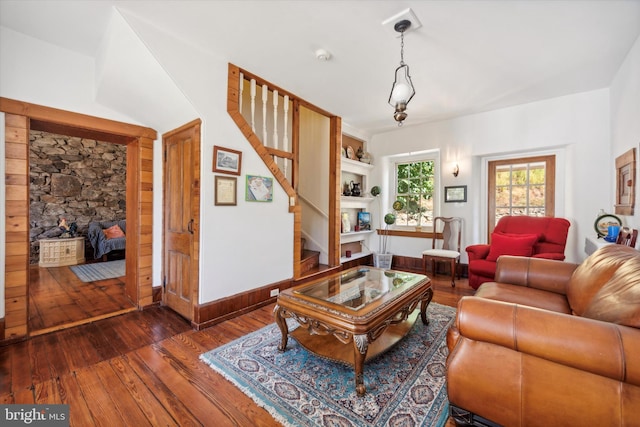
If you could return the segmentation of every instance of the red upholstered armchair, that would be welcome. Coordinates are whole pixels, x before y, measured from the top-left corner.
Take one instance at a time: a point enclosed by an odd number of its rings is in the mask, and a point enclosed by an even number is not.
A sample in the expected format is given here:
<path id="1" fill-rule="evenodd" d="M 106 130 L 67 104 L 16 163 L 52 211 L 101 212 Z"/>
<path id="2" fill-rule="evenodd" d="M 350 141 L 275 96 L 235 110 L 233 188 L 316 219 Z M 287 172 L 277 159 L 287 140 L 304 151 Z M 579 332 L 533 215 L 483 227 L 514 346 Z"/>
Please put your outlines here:
<path id="1" fill-rule="evenodd" d="M 564 253 L 570 222 L 564 218 L 517 216 L 508 216 L 500 218 L 491 236 L 491 243 L 471 245 L 466 248 L 469 262 L 469 285 L 476 290 L 482 283 L 494 280 L 497 258 L 501 255 L 525 256 L 563 261 L 565 257 Z"/>

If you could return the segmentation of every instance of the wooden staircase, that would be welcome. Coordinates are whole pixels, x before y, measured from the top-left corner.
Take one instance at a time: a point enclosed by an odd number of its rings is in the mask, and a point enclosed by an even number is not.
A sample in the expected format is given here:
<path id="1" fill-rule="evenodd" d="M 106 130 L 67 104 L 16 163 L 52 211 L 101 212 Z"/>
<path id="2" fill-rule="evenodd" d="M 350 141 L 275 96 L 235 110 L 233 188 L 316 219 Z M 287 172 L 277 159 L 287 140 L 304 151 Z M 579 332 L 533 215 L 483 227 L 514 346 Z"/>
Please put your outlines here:
<path id="1" fill-rule="evenodd" d="M 320 251 L 305 249 L 306 239 L 301 237 L 301 250 L 300 273 L 300 277 L 295 280 L 296 284 L 299 284 L 315 278 L 319 278 L 341 269 L 340 265 L 334 267 L 330 267 L 324 264 L 319 264 Z"/>
<path id="2" fill-rule="evenodd" d="M 301 263 L 300 270 L 302 275 L 307 275 L 305 274 L 319 267 L 319 258 L 320 252 L 304 249 L 302 250 Z"/>

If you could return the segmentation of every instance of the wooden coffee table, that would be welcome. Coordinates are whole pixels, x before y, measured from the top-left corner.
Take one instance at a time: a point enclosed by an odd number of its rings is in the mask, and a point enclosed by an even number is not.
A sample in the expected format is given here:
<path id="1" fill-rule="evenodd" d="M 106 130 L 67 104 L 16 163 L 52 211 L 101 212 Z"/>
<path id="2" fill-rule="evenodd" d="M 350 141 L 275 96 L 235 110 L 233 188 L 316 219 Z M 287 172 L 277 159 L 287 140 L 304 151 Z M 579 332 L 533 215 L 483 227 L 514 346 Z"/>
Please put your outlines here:
<path id="1" fill-rule="evenodd" d="M 282 340 L 278 350 L 285 351 L 290 334 L 307 350 L 330 359 L 347 363 L 354 367 L 356 392 L 362 397 L 366 391 L 363 379 L 364 362 L 387 350 L 403 338 L 414 324 L 418 314 L 413 311 L 420 305 L 419 313 L 424 324 L 428 324 L 426 311 L 434 293 L 428 276 L 360 266 L 283 291 L 279 294 L 274 313 L 276 322 L 282 332 Z M 295 319 L 301 326 L 289 333 L 286 318 Z"/>

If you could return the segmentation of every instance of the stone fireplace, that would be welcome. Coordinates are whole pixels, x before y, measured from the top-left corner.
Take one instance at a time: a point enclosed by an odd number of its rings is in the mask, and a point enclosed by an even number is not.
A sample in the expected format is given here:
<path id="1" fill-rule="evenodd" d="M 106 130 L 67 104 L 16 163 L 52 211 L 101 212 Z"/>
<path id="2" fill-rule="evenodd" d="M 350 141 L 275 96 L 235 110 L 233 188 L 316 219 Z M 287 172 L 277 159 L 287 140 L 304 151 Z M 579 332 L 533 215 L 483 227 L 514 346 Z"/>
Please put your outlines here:
<path id="1" fill-rule="evenodd" d="M 57 226 L 61 218 L 65 218 L 68 224 L 77 223 L 77 236 L 86 236 L 89 223 L 95 221 L 108 221 L 126 219 L 126 164 L 127 146 L 123 145 L 32 130 L 30 134 L 30 146 L 29 155 L 30 171 L 30 264 L 37 264 L 39 259 L 39 239 L 57 237 L 63 233 Z M 92 252 L 87 240 L 85 251 Z"/>

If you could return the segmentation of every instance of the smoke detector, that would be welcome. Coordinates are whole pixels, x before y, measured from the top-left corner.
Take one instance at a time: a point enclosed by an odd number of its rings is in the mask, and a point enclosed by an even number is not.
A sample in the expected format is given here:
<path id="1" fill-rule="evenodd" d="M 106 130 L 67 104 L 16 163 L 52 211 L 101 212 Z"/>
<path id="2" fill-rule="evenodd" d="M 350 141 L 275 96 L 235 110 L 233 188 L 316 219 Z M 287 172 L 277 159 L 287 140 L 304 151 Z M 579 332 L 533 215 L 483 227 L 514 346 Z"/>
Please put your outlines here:
<path id="1" fill-rule="evenodd" d="M 316 58 L 320 61 L 326 61 L 330 60 L 332 55 L 331 54 L 330 52 L 324 49 L 317 49 L 315 52 Z"/>

